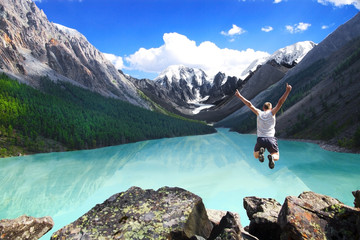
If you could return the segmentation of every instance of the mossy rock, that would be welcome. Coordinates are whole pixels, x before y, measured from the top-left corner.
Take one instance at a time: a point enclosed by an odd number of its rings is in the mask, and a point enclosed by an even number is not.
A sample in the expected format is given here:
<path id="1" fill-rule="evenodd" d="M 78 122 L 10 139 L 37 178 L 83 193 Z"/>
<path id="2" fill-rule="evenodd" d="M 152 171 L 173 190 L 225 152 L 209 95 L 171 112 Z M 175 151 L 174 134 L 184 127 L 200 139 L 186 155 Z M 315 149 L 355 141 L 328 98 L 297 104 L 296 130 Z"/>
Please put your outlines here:
<path id="1" fill-rule="evenodd" d="M 64 227 L 53 234 L 51 239 L 131 239 L 188 239 L 196 235 L 208 238 L 212 229 L 212 225 L 207 216 L 206 211 L 201 198 L 194 194 L 183 189 L 166 187 L 161 188 L 156 191 L 152 190 L 146 190 L 136 187 L 132 187 L 126 191 L 114 195 L 101 204 L 97 205 L 84 215 L 72 223 Z"/>

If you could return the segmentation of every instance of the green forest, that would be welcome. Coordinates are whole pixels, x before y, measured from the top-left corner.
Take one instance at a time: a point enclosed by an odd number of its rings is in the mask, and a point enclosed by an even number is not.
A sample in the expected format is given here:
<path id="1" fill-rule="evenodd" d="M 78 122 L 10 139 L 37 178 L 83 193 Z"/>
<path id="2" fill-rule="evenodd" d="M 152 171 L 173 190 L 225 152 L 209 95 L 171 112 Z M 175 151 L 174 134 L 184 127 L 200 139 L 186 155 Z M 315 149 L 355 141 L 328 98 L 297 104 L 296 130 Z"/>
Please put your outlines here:
<path id="1" fill-rule="evenodd" d="M 0 155 L 4 157 L 24 153 L 70 150 L 87 149 L 127 143 L 145 140 L 180 136 L 206 134 L 215 132 L 214 128 L 200 122 L 196 122 L 175 117 L 144 109 L 114 98 L 108 98 L 101 95 L 65 82 L 54 82 L 45 77 L 40 80 L 40 91 L 10 78 L 2 73 L 0 81 Z M 55 143 L 50 146 L 49 143 Z"/>

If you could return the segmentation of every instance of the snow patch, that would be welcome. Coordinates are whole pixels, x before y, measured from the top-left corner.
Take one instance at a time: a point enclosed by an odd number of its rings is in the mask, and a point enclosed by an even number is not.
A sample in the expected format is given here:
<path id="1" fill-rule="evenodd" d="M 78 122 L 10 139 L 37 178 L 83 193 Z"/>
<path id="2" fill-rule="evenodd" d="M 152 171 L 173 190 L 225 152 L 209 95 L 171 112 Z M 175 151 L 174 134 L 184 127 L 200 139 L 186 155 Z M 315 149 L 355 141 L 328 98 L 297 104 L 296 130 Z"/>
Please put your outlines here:
<path id="1" fill-rule="evenodd" d="M 61 24 L 53 23 L 58 30 L 61 31 L 66 34 L 72 37 L 78 38 L 82 38 L 86 39 L 87 38 L 75 29 L 70 28 L 62 25 Z"/>
<path id="2" fill-rule="evenodd" d="M 194 110 L 192 110 L 193 115 L 194 114 L 197 114 L 201 111 L 205 109 L 211 108 L 211 107 L 215 105 L 207 104 L 197 104 L 194 106 L 196 106 Z"/>
<path id="3" fill-rule="evenodd" d="M 302 41 L 304 42 L 299 42 L 289 46 L 280 49 L 275 52 L 268 58 L 268 62 L 270 60 L 274 60 L 278 63 L 280 64 L 284 63 L 288 64 L 299 63 L 305 56 L 316 44 L 310 41 Z"/>

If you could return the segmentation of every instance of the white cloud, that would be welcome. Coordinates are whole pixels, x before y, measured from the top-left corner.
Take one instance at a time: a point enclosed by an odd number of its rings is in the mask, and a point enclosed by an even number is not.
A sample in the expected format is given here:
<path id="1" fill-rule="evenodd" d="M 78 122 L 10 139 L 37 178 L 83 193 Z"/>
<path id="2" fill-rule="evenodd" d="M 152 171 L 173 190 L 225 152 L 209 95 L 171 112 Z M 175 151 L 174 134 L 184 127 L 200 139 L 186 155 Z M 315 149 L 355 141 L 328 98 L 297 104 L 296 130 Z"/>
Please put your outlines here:
<path id="1" fill-rule="evenodd" d="M 276 4 L 282 2 L 282 0 L 274 0 L 273 4 L 274 3 Z"/>
<path id="2" fill-rule="evenodd" d="M 289 25 L 286 26 L 286 30 L 291 33 L 297 33 L 305 31 L 312 25 L 308 23 L 299 22 L 301 23 L 295 24 L 293 26 Z"/>
<path id="3" fill-rule="evenodd" d="M 327 29 L 328 29 L 334 26 L 336 24 L 333 23 L 329 25 L 324 25 L 320 28 L 324 30 Z"/>
<path id="4" fill-rule="evenodd" d="M 246 32 L 245 30 L 240 27 L 236 26 L 238 25 L 233 24 L 231 29 L 226 32 L 224 31 L 221 32 L 222 35 L 229 36 L 240 35 Z"/>
<path id="5" fill-rule="evenodd" d="M 264 26 L 266 27 L 262 27 L 261 30 L 265 32 L 269 32 L 273 30 L 273 27 L 269 26 Z"/>
<path id="6" fill-rule="evenodd" d="M 312 24 L 300 22 L 297 26 L 296 29 L 300 31 L 304 31 L 308 29 L 311 25 Z"/>
<path id="7" fill-rule="evenodd" d="M 114 55 L 114 54 L 103 53 L 106 58 L 117 68 L 115 69 L 120 69 L 124 68 L 124 65 L 122 57 Z"/>
<path id="8" fill-rule="evenodd" d="M 157 48 L 151 48 L 149 49 L 141 48 L 133 54 L 125 58 L 126 62 L 130 65 L 126 69 L 155 73 L 159 73 L 171 65 L 179 65 L 181 64 L 190 67 L 194 67 L 202 69 L 210 75 L 213 75 L 220 71 L 232 76 L 241 76 L 242 71 L 252 62 L 256 59 L 268 56 L 270 55 L 266 52 L 258 51 L 251 49 L 240 51 L 226 48 L 222 49 L 217 46 L 213 43 L 209 41 L 202 42 L 198 46 L 195 41 L 189 39 L 185 36 L 177 33 L 165 33 L 163 36 L 164 44 Z"/>
<path id="9" fill-rule="evenodd" d="M 358 0 L 318 0 L 318 4 L 319 3 L 324 5 L 331 4 L 337 7 L 341 7 L 345 5 L 354 5 L 355 7 L 356 8 L 360 10 L 360 1 Z"/>

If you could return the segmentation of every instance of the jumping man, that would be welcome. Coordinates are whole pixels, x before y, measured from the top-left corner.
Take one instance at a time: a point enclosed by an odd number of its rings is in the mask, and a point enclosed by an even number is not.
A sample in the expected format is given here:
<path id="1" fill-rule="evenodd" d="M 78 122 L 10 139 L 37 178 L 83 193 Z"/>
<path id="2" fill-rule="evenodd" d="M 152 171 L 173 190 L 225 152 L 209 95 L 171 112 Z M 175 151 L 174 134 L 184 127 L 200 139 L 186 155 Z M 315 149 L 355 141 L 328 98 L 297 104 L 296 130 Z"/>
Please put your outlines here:
<path id="1" fill-rule="evenodd" d="M 292 88 L 293 87 L 286 82 L 286 88 L 285 92 L 278 102 L 276 106 L 272 109 L 272 104 L 269 102 L 264 103 L 263 107 L 263 111 L 257 108 L 248 100 L 241 95 L 237 89 L 235 95 L 240 98 L 242 102 L 254 112 L 257 116 L 257 142 L 254 148 L 254 157 L 259 159 L 260 163 L 264 161 L 264 153 L 266 148 L 270 154 L 268 156 L 269 162 L 269 166 L 272 170 L 275 165 L 275 161 L 279 161 L 279 150 L 277 140 L 275 136 L 275 128 L 276 120 L 275 115 L 280 109 L 287 98 Z"/>

